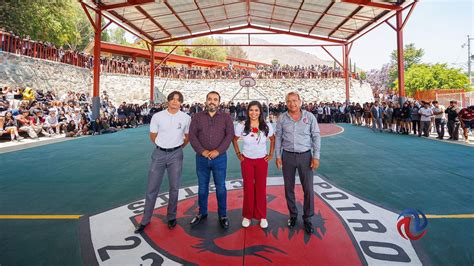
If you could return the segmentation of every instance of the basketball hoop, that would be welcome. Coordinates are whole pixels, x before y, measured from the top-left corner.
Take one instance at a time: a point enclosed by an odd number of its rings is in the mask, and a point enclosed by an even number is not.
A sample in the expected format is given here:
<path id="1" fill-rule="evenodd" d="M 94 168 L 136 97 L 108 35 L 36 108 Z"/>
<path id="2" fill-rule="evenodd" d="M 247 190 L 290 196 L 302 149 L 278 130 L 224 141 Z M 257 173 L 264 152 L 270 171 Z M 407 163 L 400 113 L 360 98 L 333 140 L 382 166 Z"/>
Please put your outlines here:
<path id="1" fill-rule="evenodd" d="M 243 77 L 240 81 L 241 88 L 242 87 L 254 87 L 256 84 L 256 82 L 254 78 L 250 77 L 246 76 L 248 77 Z"/>

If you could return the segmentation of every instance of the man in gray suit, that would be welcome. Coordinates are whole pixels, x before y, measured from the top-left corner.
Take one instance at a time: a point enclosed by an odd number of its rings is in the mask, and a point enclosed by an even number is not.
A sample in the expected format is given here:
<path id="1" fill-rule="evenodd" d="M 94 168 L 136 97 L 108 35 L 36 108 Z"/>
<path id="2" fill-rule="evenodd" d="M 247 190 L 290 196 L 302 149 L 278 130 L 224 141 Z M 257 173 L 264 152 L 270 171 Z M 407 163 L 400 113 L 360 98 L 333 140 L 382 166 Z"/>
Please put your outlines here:
<path id="1" fill-rule="evenodd" d="M 378 128 L 381 133 L 383 131 L 382 127 L 383 109 L 379 104 L 377 100 L 371 108 L 371 114 L 373 121 L 373 128 L 372 128 L 374 131 Z"/>

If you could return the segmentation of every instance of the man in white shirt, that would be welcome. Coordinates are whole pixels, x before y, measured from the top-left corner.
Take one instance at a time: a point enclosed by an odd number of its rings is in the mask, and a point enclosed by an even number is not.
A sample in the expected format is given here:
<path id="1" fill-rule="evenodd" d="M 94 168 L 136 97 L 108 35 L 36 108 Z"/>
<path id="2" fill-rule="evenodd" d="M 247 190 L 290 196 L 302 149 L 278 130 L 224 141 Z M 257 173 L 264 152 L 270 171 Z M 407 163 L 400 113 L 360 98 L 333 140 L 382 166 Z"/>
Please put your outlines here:
<path id="1" fill-rule="evenodd" d="M 438 136 L 437 138 L 439 139 L 443 139 L 444 138 L 445 124 L 446 126 L 445 112 L 446 108 L 442 105 L 439 104 L 437 100 L 432 102 L 434 106 L 432 109 L 435 117 L 435 125 Z"/>
<path id="2" fill-rule="evenodd" d="M 169 201 L 167 211 L 168 228 L 173 229 L 176 225 L 176 219 L 178 195 L 183 163 L 183 149 L 188 143 L 188 136 L 191 117 L 180 110 L 181 105 L 183 102 L 183 95 L 177 91 L 173 91 L 167 96 L 168 104 L 168 108 L 153 115 L 150 124 L 150 139 L 157 146 L 152 155 L 152 161 L 149 171 L 148 182 L 148 186 L 146 194 L 144 215 L 141 222 L 136 228 L 135 233 L 142 232 L 151 220 L 156 201 L 164 175 L 165 170 L 167 171 L 169 180 Z"/>
<path id="3" fill-rule="evenodd" d="M 422 132 L 425 137 L 429 137 L 429 132 L 431 121 L 431 117 L 433 116 L 433 112 L 431 108 L 430 107 L 430 103 L 428 102 L 423 102 L 423 107 L 419 110 L 421 127 Z"/>

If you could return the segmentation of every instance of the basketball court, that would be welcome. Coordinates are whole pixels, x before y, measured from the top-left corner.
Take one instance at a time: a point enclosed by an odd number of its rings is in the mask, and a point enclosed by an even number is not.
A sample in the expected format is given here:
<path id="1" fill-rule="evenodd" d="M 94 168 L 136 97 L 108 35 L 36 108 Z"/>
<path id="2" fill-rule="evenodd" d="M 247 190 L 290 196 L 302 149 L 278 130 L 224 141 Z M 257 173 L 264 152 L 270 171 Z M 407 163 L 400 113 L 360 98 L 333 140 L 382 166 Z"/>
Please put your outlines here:
<path id="1" fill-rule="evenodd" d="M 154 145 L 149 140 L 147 126 L 124 130 L 114 134 L 86 137 L 18 150 L 10 149 L 1 155 L 0 196 L 0 265 L 173 265 L 177 264 L 228 265 L 392 265 L 397 264 L 424 265 L 474 265 L 474 151 L 472 147 L 410 136 L 375 133 L 368 129 L 345 124 L 337 125 L 321 124 L 322 137 L 321 164 L 314 177 L 315 200 L 314 233 L 309 235 L 303 231 L 301 218 L 293 230 L 286 227 L 287 213 L 281 172 L 270 162 L 267 195 L 269 228 L 263 231 L 255 221 L 249 228 L 241 228 L 242 186 L 239 162 L 231 147 L 228 153 L 227 181 L 230 228 L 224 231 L 218 226 L 214 193 L 210 193 L 210 216 L 199 227 L 191 228 L 189 222 L 196 212 L 197 180 L 195 169 L 195 154 L 190 146 L 186 146 L 178 209 L 178 225 L 172 230 L 167 228 L 164 216 L 168 199 L 166 181 L 158 198 L 151 224 L 140 234 L 132 233 L 143 212 L 148 169 Z M 184 1 L 126 0 L 79 0 L 95 32 L 93 82 L 93 118 L 98 115 L 100 100 L 100 71 L 101 33 L 113 22 L 148 44 L 150 69 L 158 68 L 178 46 L 190 46 L 173 43 L 174 49 L 158 63 L 154 47 L 167 46 L 172 42 L 210 35 L 234 34 L 239 30 L 247 30 L 248 43 L 235 46 L 265 46 L 251 43 L 251 37 L 260 34 L 276 34 L 305 38 L 311 43 L 305 46 L 319 47 L 331 56 L 344 72 L 346 102 L 350 102 L 350 52 L 355 41 L 381 25 L 390 25 L 397 37 L 399 99 L 405 99 L 404 76 L 403 30 L 417 2 L 413 0 L 392 2 L 352 0 L 324 1 Z M 399 234 L 397 224 L 400 212 L 410 208 L 422 211 L 429 220 L 424 235 L 420 240 L 407 240 Z M 150 71 L 150 102 L 155 96 L 154 71 Z M 302 189 L 297 186 L 297 199 L 302 206 Z M 333 54 L 336 50 L 343 53 L 339 60 Z"/>
<path id="2" fill-rule="evenodd" d="M 210 194 L 210 214 L 207 220 L 196 228 L 191 228 L 189 222 L 196 212 L 197 190 L 194 153 L 190 145 L 185 148 L 185 161 L 178 208 L 178 226 L 171 231 L 166 227 L 167 181 L 163 184 L 151 224 L 142 234 L 133 234 L 134 227 L 142 215 L 150 157 L 153 147 L 149 140 L 147 126 L 126 130 L 113 134 L 81 138 L 2 154 L 2 171 L 11 175 L 2 174 L 0 191 L 1 265 L 125 265 L 218 264 L 241 265 L 270 264 L 355 265 L 360 264 L 385 265 L 390 263 L 452 265 L 469 265 L 473 263 L 474 243 L 473 171 L 474 151 L 471 147 L 413 137 L 374 133 L 369 129 L 346 125 L 333 125 L 321 124 L 322 137 L 321 165 L 315 176 L 315 231 L 311 236 L 303 232 L 301 219 L 294 229 L 290 230 L 286 227 L 287 212 L 281 172 L 270 162 L 267 194 L 269 228 L 263 231 L 255 220 L 248 229 L 241 228 L 242 185 L 239 162 L 230 147 L 227 176 L 228 206 L 231 228 L 225 232 L 217 224 L 215 196 Z M 415 208 L 426 214 L 429 222 L 424 237 L 416 241 L 405 240 L 397 231 L 397 219 L 400 212 L 408 208 Z M 302 190 L 297 186 L 298 202 L 302 204 Z"/>

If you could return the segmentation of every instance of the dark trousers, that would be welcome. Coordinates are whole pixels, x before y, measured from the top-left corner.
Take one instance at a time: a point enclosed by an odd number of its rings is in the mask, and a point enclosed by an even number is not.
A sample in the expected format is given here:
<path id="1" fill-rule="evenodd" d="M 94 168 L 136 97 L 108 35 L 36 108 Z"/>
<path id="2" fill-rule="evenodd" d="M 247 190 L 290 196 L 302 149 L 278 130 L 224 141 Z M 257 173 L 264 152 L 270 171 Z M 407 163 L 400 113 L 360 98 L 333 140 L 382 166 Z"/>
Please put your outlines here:
<path id="1" fill-rule="evenodd" d="M 318 114 L 317 117 L 317 119 L 318 123 L 322 123 L 323 121 L 323 115 L 322 114 Z"/>
<path id="2" fill-rule="evenodd" d="M 444 129 L 446 123 L 445 119 L 440 118 L 436 118 L 438 119 L 435 119 L 435 125 L 438 136 L 438 138 L 442 138 L 444 137 L 445 129 L 445 127 Z"/>
<path id="3" fill-rule="evenodd" d="M 421 135 L 421 129 L 420 120 L 412 120 L 412 122 L 413 134 L 416 135 L 417 133 L 417 129 L 418 131 L 418 135 Z"/>
<path id="4" fill-rule="evenodd" d="M 282 156 L 282 166 L 285 190 L 285 195 L 290 216 L 291 217 L 297 217 L 298 213 L 295 196 L 295 175 L 297 169 L 304 194 L 304 201 L 303 208 L 304 212 L 303 219 L 308 221 L 314 214 L 314 199 L 313 176 L 313 171 L 310 167 L 312 156 L 311 152 L 309 151 L 305 153 L 299 154 L 283 151 Z"/>
<path id="5" fill-rule="evenodd" d="M 450 136 L 450 139 L 457 140 L 459 139 L 459 132 L 460 122 L 452 121 L 450 121 L 448 120 L 447 124 L 449 136 Z"/>
<path id="6" fill-rule="evenodd" d="M 421 129 L 423 133 L 423 136 L 428 137 L 429 137 L 429 136 L 431 121 L 422 121 L 420 122 L 421 124 Z"/>

